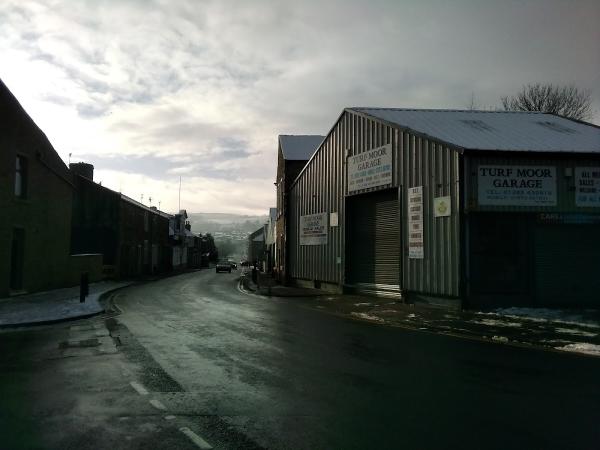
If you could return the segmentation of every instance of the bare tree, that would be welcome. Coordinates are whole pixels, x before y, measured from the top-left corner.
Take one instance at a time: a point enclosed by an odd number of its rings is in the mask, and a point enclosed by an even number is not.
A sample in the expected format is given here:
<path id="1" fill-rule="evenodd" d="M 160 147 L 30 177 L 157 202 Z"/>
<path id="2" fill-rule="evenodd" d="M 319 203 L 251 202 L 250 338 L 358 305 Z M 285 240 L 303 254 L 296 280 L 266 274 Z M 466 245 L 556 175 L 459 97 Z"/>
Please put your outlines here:
<path id="1" fill-rule="evenodd" d="M 556 114 L 570 118 L 580 120 L 589 120 L 593 118 L 593 113 L 591 103 L 591 92 L 588 90 L 583 90 L 579 89 L 573 85 L 563 86 L 548 84 L 535 83 L 524 86 L 520 92 L 513 96 L 506 96 L 501 98 L 503 108 L 506 110 L 529 111 L 538 111 Z"/>

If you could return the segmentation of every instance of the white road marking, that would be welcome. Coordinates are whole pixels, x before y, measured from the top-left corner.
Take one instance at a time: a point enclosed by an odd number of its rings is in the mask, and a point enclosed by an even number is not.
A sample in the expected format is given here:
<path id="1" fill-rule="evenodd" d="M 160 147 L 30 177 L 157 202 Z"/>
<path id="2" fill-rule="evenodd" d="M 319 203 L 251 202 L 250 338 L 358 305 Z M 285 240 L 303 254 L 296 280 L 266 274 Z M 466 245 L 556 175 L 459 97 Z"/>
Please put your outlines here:
<path id="1" fill-rule="evenodd" d="M 176 416 L 172 415 L 171 415 L 164 416 L 164 419 L 167 420 L 172 420 L 176 419 Z"/>
<path id="2" fill-rule="evenodd" d="M 151 401 L 150 399 L 150 404 L 156 408 L 165 411 L 166 409 L 166 408 L 164 404 L 158 400 L 154 399 L 152 399 Z"/>
<path id="3" fill-rule="evenodd" d="M 190 440 L 200 448 L 203 449 L 212 449 L 213 447 L 209 444 L 201 437 L 195 433 L 190 429 L 187 427 L 183 427 L 178 429 L 184 434 L 190 438 Z"/>
<path id="4" fill-rule="evenodd" d="M 148 391 L 139 383 L 135 381 L 131 381 L 130 384 L 138 393 L 138 394 L 143 395 L 143 396 L 148 395 Z"/>

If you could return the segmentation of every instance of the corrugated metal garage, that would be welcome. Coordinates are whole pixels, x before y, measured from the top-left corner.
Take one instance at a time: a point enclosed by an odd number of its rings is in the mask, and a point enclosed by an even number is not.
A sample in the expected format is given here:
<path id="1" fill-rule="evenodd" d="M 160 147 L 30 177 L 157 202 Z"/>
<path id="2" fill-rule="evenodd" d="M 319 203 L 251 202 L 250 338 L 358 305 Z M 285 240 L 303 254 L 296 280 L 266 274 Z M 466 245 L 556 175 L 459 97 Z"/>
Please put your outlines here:
<path id="1" fill-rule="evenodd" d="M 600 129 L 595 126 L 543 113 L 472 111 L 348 108 L 343 112 L 290 189 L 290 275 L 295 281 L 339 290 L 355 290 L 450 306 L 483 308 L 501 305 L 566 305 L 597 304 L 594 271 L 600 270 L 600 263 L 589 254 L 600 245 L 600 181 Z M 569 274 L 571 282 L 558 283 L 557 273 Z M 588 246 L 580 244 L 583 235 Z"/>

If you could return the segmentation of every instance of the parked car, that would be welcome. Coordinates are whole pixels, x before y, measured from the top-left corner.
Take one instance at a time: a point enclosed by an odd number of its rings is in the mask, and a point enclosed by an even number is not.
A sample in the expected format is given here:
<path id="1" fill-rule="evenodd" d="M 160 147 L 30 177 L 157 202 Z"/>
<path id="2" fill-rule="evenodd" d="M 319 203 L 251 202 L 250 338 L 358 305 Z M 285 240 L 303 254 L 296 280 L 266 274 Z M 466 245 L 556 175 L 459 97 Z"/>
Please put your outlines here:
<path id="1" fill-rule="evenodd" d="M 216 273 L 218 273 L 222 271 L 225 271 L 231 273 L 231 265 L 228 260 L 219 260 L 216 265 Z"/>

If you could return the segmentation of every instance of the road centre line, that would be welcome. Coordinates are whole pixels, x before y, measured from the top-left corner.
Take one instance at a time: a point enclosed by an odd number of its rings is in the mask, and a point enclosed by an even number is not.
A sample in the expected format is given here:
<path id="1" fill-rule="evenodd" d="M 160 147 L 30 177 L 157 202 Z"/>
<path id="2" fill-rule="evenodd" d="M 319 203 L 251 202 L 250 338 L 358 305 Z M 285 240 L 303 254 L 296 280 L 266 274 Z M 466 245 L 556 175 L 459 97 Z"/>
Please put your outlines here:
<path id="1" fill-rule="evenodd" d="M 148 395 L 149 392 L 139 383 L 135 381 L 131 381 L 130 384 L 138 393 L 138 394 L 143 395 L 143 396 Z"/>
<path id="2" fill-rule="evenodd" d="M 195 444 L 200 448 L 203 449 L 212 449 L 213 447 L 209 444 L 201 437 L 195 433 L 190 429 L 187 427 L 182 427 L 178 429 L 184 434 Z"/>
<path id="3" fill-rule="evenodd" d="M 167 407 L 163 404 L 159 400 L 153 399 L 151 401 L 150 399 L 150 404 L 156 408 L 161 410 L 166 411 Z"/>

